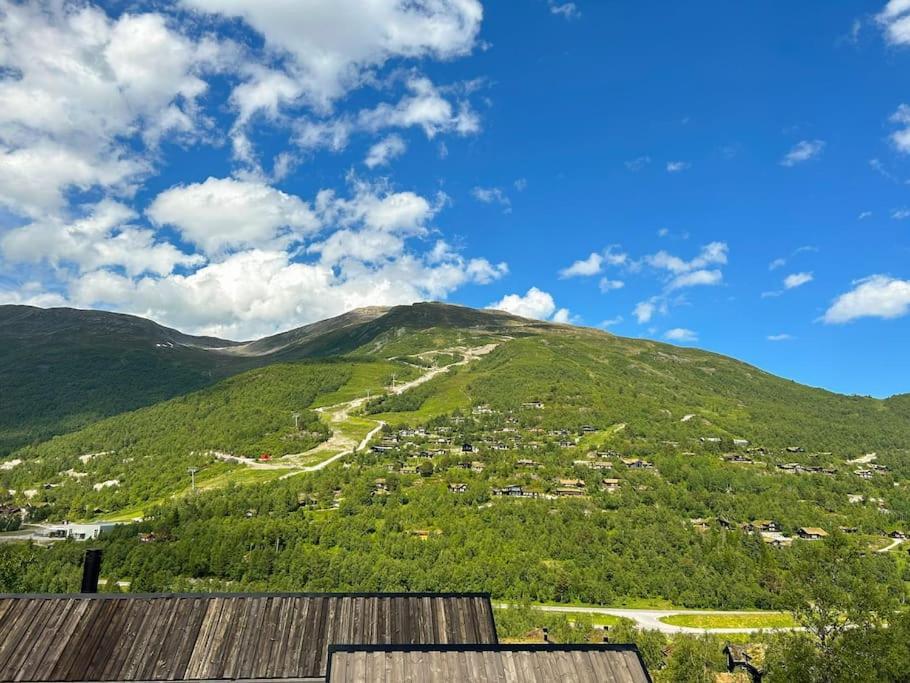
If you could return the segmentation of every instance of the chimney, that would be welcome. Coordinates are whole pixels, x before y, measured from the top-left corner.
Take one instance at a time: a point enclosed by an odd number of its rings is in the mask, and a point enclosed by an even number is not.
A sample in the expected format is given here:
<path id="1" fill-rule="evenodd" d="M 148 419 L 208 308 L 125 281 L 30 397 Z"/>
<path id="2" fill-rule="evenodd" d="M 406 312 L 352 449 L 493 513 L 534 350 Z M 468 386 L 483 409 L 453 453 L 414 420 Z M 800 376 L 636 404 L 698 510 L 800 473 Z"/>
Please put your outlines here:
<path id="1" fill-rule="evenodd" d="M 83 574 L 81 588 L 81 593 L 97 593 L 101 565 L 102 549 L 89 549 L 85 552 L 83 568 Z"/>

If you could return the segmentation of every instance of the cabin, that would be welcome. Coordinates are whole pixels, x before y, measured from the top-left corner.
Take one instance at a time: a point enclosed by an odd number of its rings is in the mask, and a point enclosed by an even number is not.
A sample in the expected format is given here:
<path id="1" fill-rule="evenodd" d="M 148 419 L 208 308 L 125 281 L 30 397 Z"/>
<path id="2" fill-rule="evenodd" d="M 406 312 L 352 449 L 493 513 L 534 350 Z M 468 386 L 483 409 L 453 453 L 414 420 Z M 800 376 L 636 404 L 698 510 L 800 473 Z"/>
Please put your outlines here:
<path id="1" fill-rule="evenodd" d="M 746 455 L 738 454 L 729 454 L 724 456 L 725 461 L 729 462 L 745 464 L 754 464 L 754 460 Z"/>
<path id="2" fill-rule="evenodd" d="M 395 446 L 388 445 L 384 445 L 378 444 L 380 445 L 373 445 L 370 450 L 374 453 L 379 454 L 387 453 L 393 451 L 395 448 Z"/>
<path id="3" fill-rule="evenodd" d="M 471 453 L 475 452 L 475 447 L 470 443 L 463 443 L 461 449 L 463 453 Z"/>
<path id="4" fill-rule="evenodd" d="M 472 461 L 470 464 L 470 471 L 477 473 L 481 473 L 484 471 L 485 467 L 484 463 L 477 461 Z"/>
<path id="5" fill-rule="evenodd" d="M 628 467 L 634 469 L 648 469 L 653 468 L 653 463 L 636 458 L 622 458 L 621 462 Z"/>
<path id="6" fill-rule="evenodd" d="M 554 681 L 572 681 L 578 683 L 650 683 L 651 679 L 639 652 L 634 646 L 606 644 L 558 645 L 548 644 L 508 644 L 465 646 L 357 646 L 341 645 L 330 648 L 327 681 L 331 683 L 359 683 L 364 680 L 379 683 L 397 683 L 404 680 L 425 683 L 447 683 L 454 681 L 523 683 L 550 683 Z"/>
<path id="7" fill-rule="evenodd" d="M 854 470 L 854 474 L 860 478 L 865 480 L 872 479 L 873 475 L 872 471 L 868 469 L 861 469 Z"/>
<path id="8" fill-rule="evenodd" d="M 578 445 L 574 441 L 566 439 L 558 441 L 558 446 L 561 448 L 573 448 Z"/>
<path id="9" fill-rule="evenodd" d="M 584 480 L 578 479 L 570 479 L 562 478 L 558 480 L 559 486 L 569 488 L 574 488 L 581 489 L 585 488 L 586 484 Z"/>
<path id="10" fill-rule="evenodd" d="M 789 453 L 804 453 L 805 449 L 801 446 L 788 446 L 785 450 Z"/>
<path id="11" fill-rule="evenodd" d="M 601 480 L 601 489 L 609 493 L 612 493 L 619 490 L 621 483 L 620 479 L 610 478 L 606 478 Z"/>
<path id="12" fill-rule="evenodd" d="M 821 540 L 825 538 L 829 535 L 824 529 L 812 527 L 800 527 L 797 531 L 797 535 L 804 540 Z"/>
<path id="13" fill-rule="evenodd" d="M 585 489 L 581 489 L 573 487 L 558 487 L 553 491 L 557 497 L 581 497 L 586 495 Z"/>
<path id="14" fill-rule="evenodd" d="M 775 533 L 780 531 L 779 525 L 775 522 L 771 520 L 756 520 L 745 525 L 747 531 L 752 533 L 759 532 L 768 532 Z"/>
<path id="15" fill-rule="evenodd" d="M 794 539 L 779 532 L 761 532 L 760 536 L 763 542 L 777 548 L 787 547 L 791 546 Z"/>
<path id="16" fill-rule="evenodd" d="M 525 493 L 522 487 L 518 485 L 508 485 L 504 487 L 492 489 L 493 495 L 500 496 L 521 497 L 525 495 Z"/>
<path id="17" fill-rule="evenodd" d="M 724 529 L 728 529 L 729 530 L 734 528 L 735 524 L 731 521 L 723 517 L 718 517 L 717 520 L 718 525 Z"/>
<path id="18" fill-rule="evenodd" d="M 733 439 L 733 445 L 737 447 L 745 447 L 749 445 L 749 441 L 745 439 L 738 438 L 734 438 L 736 439 Z"/>
<path id="19" fill-rule="evenodd" d="M 467 484 L 463 483 L 448 483 L 448 491 L 451 493 L 457 493 L 459 494 L 467 492 Z"/>
<path id="20" fill-rule="evenodd" d="M 587 434 L 596 433 L 598 430 L 594 426 L 590 425 L 583 425 L 580 429 L 581 433 L 583 434 Z"/>
<path id="21" fill-rule="evenodd" d="M 0 681 L 156 681 L 167 680 L 328 681 L 332 646 L 346 645 L 392 647 L 495 646 L 498 642 L 489 595 L 474 593 L 352 593 L 324 594 L 290 593 L 275 594 L 233 593 L 187 595 L 95 593 L 91 594 L 0 597 L 0 613 L 5 615 L 0 645 L 5 653 L 14 644 L 19 656 L 3 657 L 0 663 Z"/>
<path id="22" fill-rule="evenodd" d="M 542 466 L 541 463 L 528 459 L 520 459 L 516 462 L 516 466 L 520 467 L 529 468 L 538 468 Z"/>
<path id="23" fill-rule="evenodd" d="M 904 531 L 896 530 L 889 533 L 888 536 L 893 539 L 898 540 L 905 540 L 909 537 Z"/>

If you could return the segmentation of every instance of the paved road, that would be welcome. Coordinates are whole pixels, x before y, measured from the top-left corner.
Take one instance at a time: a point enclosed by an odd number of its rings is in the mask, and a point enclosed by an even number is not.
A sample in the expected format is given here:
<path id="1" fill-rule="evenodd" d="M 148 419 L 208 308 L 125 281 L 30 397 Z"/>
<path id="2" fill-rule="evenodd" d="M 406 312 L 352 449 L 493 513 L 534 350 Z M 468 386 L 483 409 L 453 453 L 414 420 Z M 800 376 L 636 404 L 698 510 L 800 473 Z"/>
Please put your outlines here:
<path id="1" fill-rule="evenodd" d="M 753 611 L 674 610 L 625 609 L 621 608 L 566 606 L 535 606 L 532 608 L 547 612 L 599 614 L 626 618 L 634 621 L 639 628 L 659 631 L 667 634 L 688 633 L 692 634 L 711 633 L 719 634 L 730 633 L 743 633 L 778 630 L 800 630 L 789 627 L 772 629 L 748 628 L 698 628 L 672 625 L 664 623 L 660 619 L 671 616 L 683 614 L 730 615 L 741 615 L 761 613 Z M 495 607 L 508 607 L 508 603 L 497 603 Z"/>

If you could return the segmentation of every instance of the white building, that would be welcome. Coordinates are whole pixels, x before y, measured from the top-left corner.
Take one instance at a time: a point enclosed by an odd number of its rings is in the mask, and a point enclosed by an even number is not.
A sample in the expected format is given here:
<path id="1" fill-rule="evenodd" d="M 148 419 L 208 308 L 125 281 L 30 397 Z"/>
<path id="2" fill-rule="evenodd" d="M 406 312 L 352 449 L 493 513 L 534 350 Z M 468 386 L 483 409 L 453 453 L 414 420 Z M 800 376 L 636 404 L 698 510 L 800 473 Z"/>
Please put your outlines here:
<path id="1" fill-rule="evenodd" d="M 61 524 L 48 526 L 48 536 L 52 538 L 71 538 L 75 540 L 91 540 L 95 539 L 114 528 L 118 524 L 114 522 L 72 523 L 65 522 Z"/>

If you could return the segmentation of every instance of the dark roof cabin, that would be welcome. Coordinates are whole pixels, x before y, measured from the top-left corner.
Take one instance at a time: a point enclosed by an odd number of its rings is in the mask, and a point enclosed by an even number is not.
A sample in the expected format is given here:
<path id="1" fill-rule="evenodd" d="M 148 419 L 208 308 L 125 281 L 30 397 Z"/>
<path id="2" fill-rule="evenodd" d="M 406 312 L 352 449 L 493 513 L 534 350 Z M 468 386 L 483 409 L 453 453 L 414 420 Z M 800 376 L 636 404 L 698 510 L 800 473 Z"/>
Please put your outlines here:
<path id="1" fill-rule="evenodd" d="M 619 645 L 517 645 L 455 646 L 413 646 L 407 647 L 339 646 L 331 648 L 327 683 L 351 683 L 365 681 L 376 683 L 447 683 L 451 681 L 496 681 L 504 683 L 549 683 L 553 681 L 570 681 L 577 683 L 652 683 L 636 647 Z"/>
<path id="2" fill-rule="evenodd" d="M 235 594 L 122 594 L 33 596 L 0 596 L 0 681 L 133 681 L 194 680 L 325 681 L 329 649 L 334 644 L 403 645 L 496 645 L 497 637 L 488 594 Z"/>

